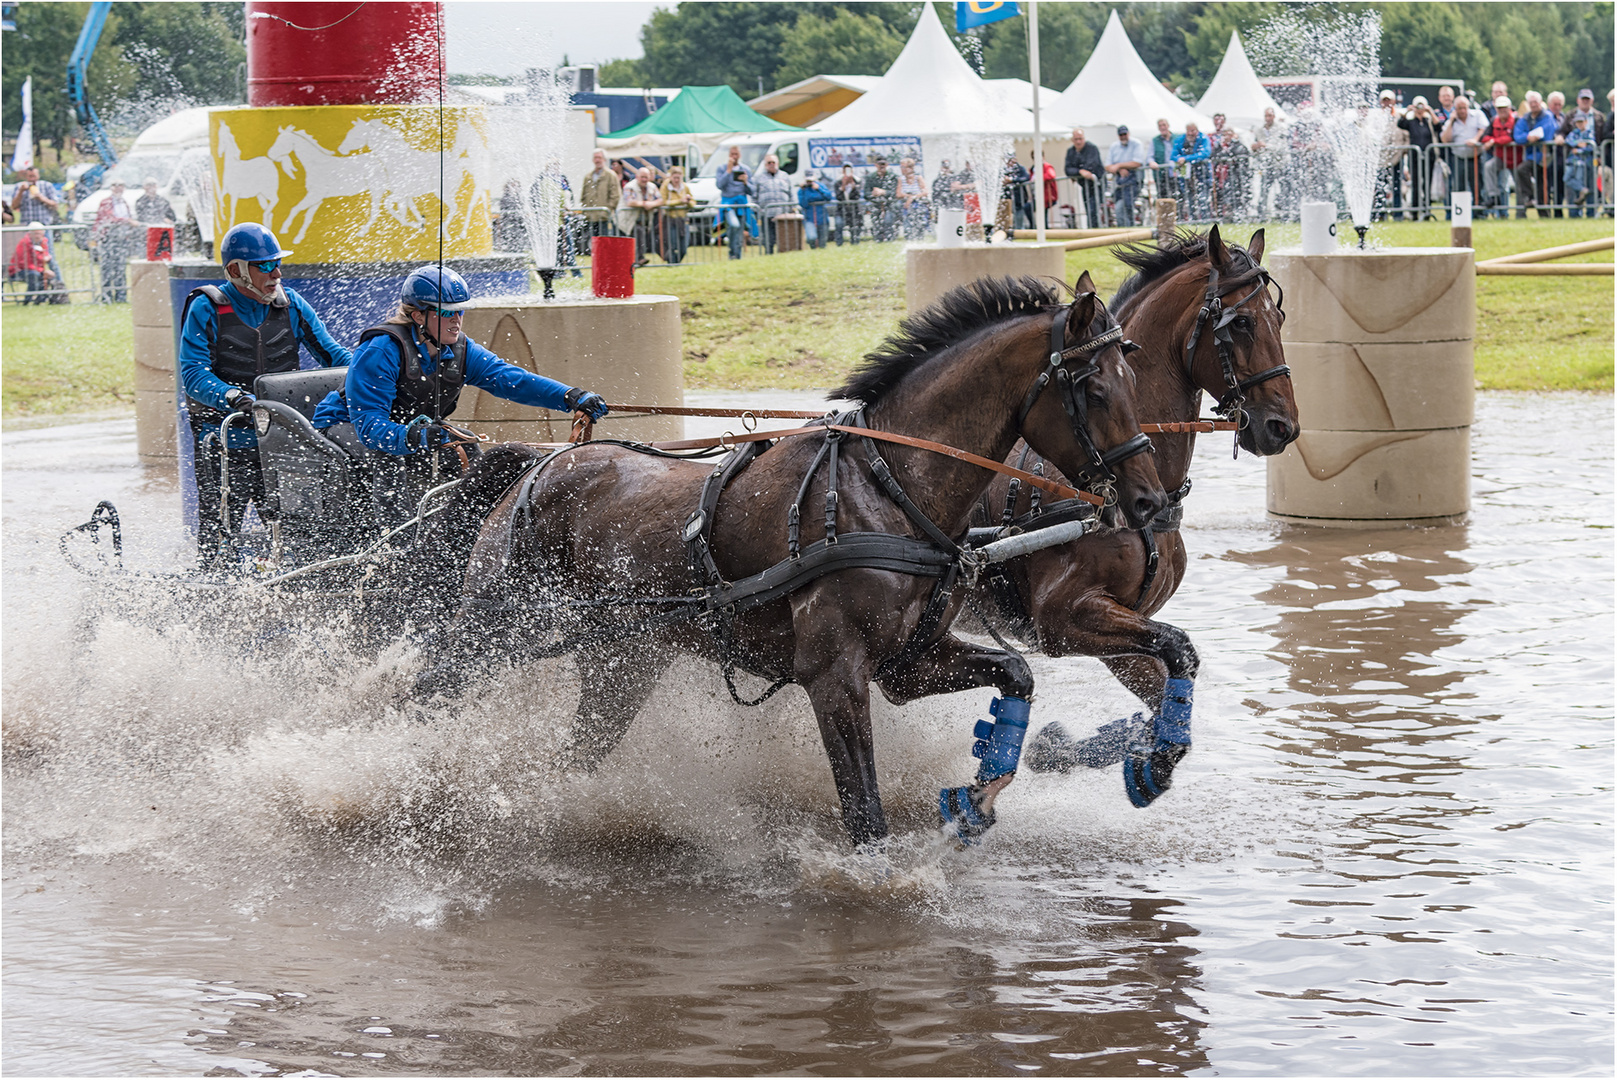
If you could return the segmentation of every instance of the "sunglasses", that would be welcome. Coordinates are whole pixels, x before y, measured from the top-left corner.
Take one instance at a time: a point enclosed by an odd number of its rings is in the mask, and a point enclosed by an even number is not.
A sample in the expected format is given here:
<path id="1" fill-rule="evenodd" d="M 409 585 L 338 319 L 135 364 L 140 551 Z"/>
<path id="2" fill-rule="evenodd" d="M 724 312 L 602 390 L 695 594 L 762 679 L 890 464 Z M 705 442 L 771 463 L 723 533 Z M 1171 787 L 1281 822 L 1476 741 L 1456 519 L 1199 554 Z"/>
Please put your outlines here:
<path id="1" fill-rule="evenodd" d="M 425 308 L 425 312 L 436 316 L 441 319 L 450 319 L 460 317 L 464 315 L 466 309 L 434 308 Z"/>
<path id="2" fill-rule="evenodd" d="M 261 273 L 270 273 L 275 271 L 281 264 L 281 259 L 275 259 L 248 263 L 250 268 Z"/>

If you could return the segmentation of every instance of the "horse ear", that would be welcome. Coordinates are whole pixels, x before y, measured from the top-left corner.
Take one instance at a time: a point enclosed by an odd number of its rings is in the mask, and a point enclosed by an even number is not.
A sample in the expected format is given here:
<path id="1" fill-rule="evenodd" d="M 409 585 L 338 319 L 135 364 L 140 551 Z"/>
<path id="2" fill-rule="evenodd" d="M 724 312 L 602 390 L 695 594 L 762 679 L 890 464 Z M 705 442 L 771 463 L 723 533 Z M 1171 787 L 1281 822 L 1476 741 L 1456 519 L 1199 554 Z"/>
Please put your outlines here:
<path id="1" fill-rule="evenodd" d="M 1220 234 L 1219 227 L 1215 223 L 1207 235 L 1207 250 L 1210 262 L 1219 269 L 1227 269 L 1230 263 L 1230 256 Z"/>
<path id="2" fill-rule="evenodd" d="M 1264 228 L 1259 228 L 1252 236 L 1247 246 L 1250 255 L 1255 264 L 1261 264 L 1265 241 L 1265 232 Z"/>
<path id="3" fill-rule="evenodd" d="M 1074 287 L 1074 292 L 1080 296 L 1087 293 L 1091 294 L 1097 291 L 1095 286 L 1087 269 L 1081 273 L 1081 274 Z"/>
<path id="4" fill-rule="evenodd" d="M 1088 330 L 1096 315 L 1098 299 L 1091 283 L 1089 291 L 1080 291 L 1070 308 L 1067 321 L 1067 336 L 1069 340 L 1075 341 L 1084 339 L 1088 335 Z M 1087 271 L 1080 280 L 1080 286 L 1086 283 L 1088 276 Z"/>

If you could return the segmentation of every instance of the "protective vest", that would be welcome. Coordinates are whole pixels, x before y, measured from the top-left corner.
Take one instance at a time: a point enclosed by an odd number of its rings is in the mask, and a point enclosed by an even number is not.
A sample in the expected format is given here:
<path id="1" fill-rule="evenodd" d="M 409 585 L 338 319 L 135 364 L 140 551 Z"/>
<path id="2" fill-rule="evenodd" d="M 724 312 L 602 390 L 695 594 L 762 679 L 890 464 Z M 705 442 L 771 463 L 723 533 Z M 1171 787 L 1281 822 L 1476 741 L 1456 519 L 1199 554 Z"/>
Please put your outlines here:
<path id="1" fill-rule="evenodd" d="M 217 286 L 205 285 L 193 290 L 187 297 L 185 311 L 200 294 L 214 307 L 217 324 L 210 350 L 212 374 L 230 385 L 251 391 L 256 377 L 265 374 L 293 371 L 299 368 L 298 342 L 292 327 L 289 306 L 269 305 L 265 320 L 257 327 L 248 326 L 235 312 L 231 301 Z M 218 423 L 226 414 L 190 398 L 187 407 L 192 423 Z"/>
<path id="2" fill-rule="evenodd" d="M 438 421 L 449 416 L 455 410 L 465 379 L 466 336 L 462 334 L 451 348 L 450 356 L 439 361 L 435 370 L 430 375 L 423 372 L 419 351 L 408 327 L 395 323 L 383 323 L 365 330 L 360 337 L 361 344 L 374 337 L 384 335 L 391 337 L 399 347 L 402 360 L 390 417 L 393 422 L 403 424 L 422 414 Z"/>

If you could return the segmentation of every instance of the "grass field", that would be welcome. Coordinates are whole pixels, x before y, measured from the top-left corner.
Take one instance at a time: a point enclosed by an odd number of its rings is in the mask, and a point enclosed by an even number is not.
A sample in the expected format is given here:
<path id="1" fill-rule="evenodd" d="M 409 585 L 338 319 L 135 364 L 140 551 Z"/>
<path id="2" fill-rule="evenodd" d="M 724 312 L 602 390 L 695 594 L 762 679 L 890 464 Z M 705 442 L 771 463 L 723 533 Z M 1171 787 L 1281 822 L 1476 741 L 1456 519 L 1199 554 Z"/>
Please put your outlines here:
<path id="1" fill-rule="evenodd" d="M 896 327 L 905 303 L 902 244 L 849 247 L 644 271 L 637 282 L 641 292 L 677 294 L 681 301 L 687 387 L 709 389 L 816 388 L 836 385 L 855 362 Z M 1484 276 L 1477 279 L 1476 375 L 1478 388 L 1601 391 L 1613 390 L 1613 277 L 1504 277 Z M 51 307 L 5 306 L 0 327 L 0 402 L 6 422 L 133 408 L 133 336 L 128 306 L 76 304 Z M 1611 220 L 1476 221 L 1473 237 L 1480 259 L 1612 235 Z M 1370 235 L 1385 246 L 1448 246 L 1447 222 L 1378 224 Z M 1104 295 L 1110 295 L 1124 277 L 1124 267 L 1102 249 L 1068 253 L 1069 281 L 1088 268 Z M 1297 243 L 1297 226 L 1280 225 L 1269 230 L 1269 250 Z M 1566 260 L 1611 262 L 1611 251 Z M 1246 241 L 1251 227 L 1230 229 L 1236 241 Z"/>

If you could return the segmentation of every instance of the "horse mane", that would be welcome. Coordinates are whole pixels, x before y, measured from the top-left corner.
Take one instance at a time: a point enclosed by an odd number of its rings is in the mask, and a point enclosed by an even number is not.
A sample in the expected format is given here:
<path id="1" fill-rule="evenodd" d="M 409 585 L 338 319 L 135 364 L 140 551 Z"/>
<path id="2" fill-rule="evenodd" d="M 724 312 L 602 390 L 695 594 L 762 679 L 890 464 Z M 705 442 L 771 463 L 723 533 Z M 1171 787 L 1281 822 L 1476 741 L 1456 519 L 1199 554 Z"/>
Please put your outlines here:
<path id="1" fill-rule="evenodd" d="M 865 357 L 843 385 L 831 391 L 831 396 L 873 405 L 920 365 L 976 332 L 1016 318 L 1045 312 L 1063 302 L 1060 284 L 1031 276 L 983 278 L 953 289 L 927 307 L 901 321 L 898 330 Z"/>
<path id="2" fill-rule="evenodd" d="M 1134 244 L 1114 249 L 1117 259 L 1137 271 L 1121 284 L 1108 306 L 1112 312 L 1120 314 L 1125 304 L 1180 267 L 1207 257 L 1207 235 L 1187 230 L 1178 231 L 1168 238 L 1152 245 Z M 1247 273 L 1258 265 L 1245 247 L 1225 241 L 1238 273 Z"/>

